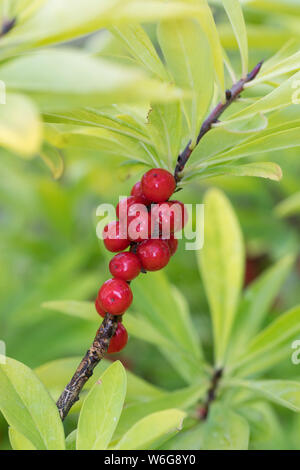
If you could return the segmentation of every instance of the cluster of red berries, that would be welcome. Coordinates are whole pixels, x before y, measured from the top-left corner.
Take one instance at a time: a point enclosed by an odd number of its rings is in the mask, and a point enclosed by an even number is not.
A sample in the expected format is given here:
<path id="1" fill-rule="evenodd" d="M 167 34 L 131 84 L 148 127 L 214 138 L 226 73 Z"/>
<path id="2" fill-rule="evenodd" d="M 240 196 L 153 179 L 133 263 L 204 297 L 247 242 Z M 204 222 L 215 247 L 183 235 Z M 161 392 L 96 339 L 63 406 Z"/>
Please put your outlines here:
<path id="1" fill-rule="evenodd" d="M 97 312 L 103 317 L 108 313 L 119 317 L 118 327 L 109 344 L 108 353 L 118 352 L 126 346 L 128 339 L 128 334 L 122 323 L 122 316 L 132 303 L 133 297 L 129 283 L 142 272 L 162 270 L 168 263 L 171 256 L 176 253 L 178 242 L 173 233 L 182 229 L 187 221 L 187 214 L 184 206 L 180 201 L 169 200 L 176 188 L 176 183 L 172 174 L 164 169 L 152 169 L 143 175 L 142 180 L 136 183 L 131 190 L 131 196 L 120 201 L 116 209 L 116 213 L 118 220 L 110 223 L 104 228 L 103 235 L 105 247 L 111 252 L 117 253 L 109 263 L 109 268 L 113 278 L 106 281 L 99 290 L 95 305 Z"/>

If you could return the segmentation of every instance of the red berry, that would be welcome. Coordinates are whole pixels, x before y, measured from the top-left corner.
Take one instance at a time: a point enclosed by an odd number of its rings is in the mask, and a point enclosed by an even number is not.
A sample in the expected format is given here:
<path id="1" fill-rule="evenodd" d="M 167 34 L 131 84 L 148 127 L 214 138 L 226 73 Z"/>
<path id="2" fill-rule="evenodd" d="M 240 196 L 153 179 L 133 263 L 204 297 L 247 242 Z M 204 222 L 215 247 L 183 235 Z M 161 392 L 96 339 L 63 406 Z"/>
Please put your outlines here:
<path id="1" fill-rule="evenodd" d="M 116 353 L 121 351 L 126 345 L 128 341 L 128 334 L 126 329 L 123 325 L 123 324 L 119 322 L 115 333 L 112 337 L 107 351 L 109 353 Z"/>
<path id="2" fill-rule="evenodd" d="M 153 169 L 145 173 L 142 179 L 142 191 L 144 195 L 149 201 L 157 203 L 167 201 L 174 192 L 176 188 L 176 184 L 174 176 L 166 170 L 162 169 Z"/>
<path id="3" fill-rule="evenodd" d="M 100 304 L 98 297 L 97 296 L 95 303 L 95 307 L 97 312 L 100 316 L 104 318 L 106 314 L 105 310 L 104 310 Z"/>
<path id="4" fill-rule="evenodd" d="M 148 213 L 142 213 L 138 216 L 134 217 L 128 217 L 128 239 L 135 242 L 140 242 L 146 240 L 151 237 L 151 217 Z"/>
<path id="5" fill-rule="evenodd" d="M 170 239 L 166 240 L 168 244 L 171 256 L 172 256 L 176 253 L 178 246 L 178 240 L 173 236 L 175 235 L 171 235 Z"/>
<path id="6" fill-rule="evenodd" d="M 145 205 L 150 205 L 151 203 L 144 195 L 142 189 L 142 185 L 141 181 L 138 181 L 133 187 L 131 191 L 131 196 L 135 196 L 139 197 L 143 199 Z"/>
<path id="7" fill-rule="evenodd" d="M 152 221 L 154 227 L 158 227 L 164 238 L 169 238 L 169 234 L 175 232 L 180 231 L 184 227 L 187 222 L 188 216 L 187 211 L 184 205 L 179 201 L 174 200 L 158 204 L 152 207 L 151 211 Z"/>
<path id="8" fill-rule="evenodd" d="M 132 280 L 138 276 L 141 270 L 141 264 L 139 259 L 137 255 L 131 252 L 126 252 L 124 253 L 120 253 L 113 257 L 109 264 L 109 268 L 112 275 L 117 278 L 126 281 Z"/>
<path id="9" fill-rule="evenodd" d="M 134 196 L 130 196 L 130 197 L 122 199 L 118 204 L 116 208 L 116 214 L 118 219 L 124 219 L 126 215 L 128 216 L 126 217 L 139 215 L 140 212 L 147 212 L 147 209 L 144 202 L 144 199 L 140 197 Z"/>
<path id="10" fill-rule="evenodd" d="M 148 271 L 156 271 L 161 269 L 165 267 L 168 263 L 170 259 L 170 251 L 167 242 L 163 240 L 158 240 L 154 239 L 145 241 L 140 244 L 137 249 L 137 254 L 139 258 L 144 269 Z"/>
<path id="11" fill-rule="evenodd" d="M 100 304 L 106 312 L 115 315 L 121 315 L 128 309 L 131 304 L 133 299 L 132 292 L 130 287 L 124 280 L 120 279 L 113 278 L 105 282 L 99 290 L 98 297 Z"/>
<path id="12" fill-rule="evenodd" d="M 117 252 L 125 250 L 129 246 L 130 242 L 127 238 L 126 230 L 121 227 L 119 221 L 115 221 L 110 223 L 104 228 L 103 232 L 103 236 L 104 244 L 107 250 L 113 252 Z"/>

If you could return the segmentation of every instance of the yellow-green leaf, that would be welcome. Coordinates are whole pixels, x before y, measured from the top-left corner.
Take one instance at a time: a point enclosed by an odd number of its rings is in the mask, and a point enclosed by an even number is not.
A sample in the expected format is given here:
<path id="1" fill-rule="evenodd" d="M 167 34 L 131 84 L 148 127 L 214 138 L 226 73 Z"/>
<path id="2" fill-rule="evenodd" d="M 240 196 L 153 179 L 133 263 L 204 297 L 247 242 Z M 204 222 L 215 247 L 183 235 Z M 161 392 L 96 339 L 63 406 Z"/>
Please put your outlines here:
<path id="1" fill-rule="evenodd" d="M 41 51 L 18 57 L 1 65 L 0 70 L 1 79 L 5 82 L 8 90 L 17 90 L 32 95 L 44 111 L 63 110 L 80 106 L 95 106 L 115 103 L 136 101 L 146 102 L 150 100 L 155 102 L 160 101 L 178 100 L 183 97 L 182 92 L 167 83 L 148 78 L 142 71 L 134 68 L 112 63 L 103 59 L 92 57 L 85 52 L 70 48 L 60 48 Z"/>
<path id="2" fill-rule="evenodd" d="M 119 420 L 122 410 L 126 393 L 126 376 L 125 369 L 119 361 L 116 361 L 106 370 L 90 391 L 85 400 L 79 417 L 77 437 L 77 450 L 105 450 L 108 446 Z"/>
<path id="3" fill-rule="evenodd" d="M 300 412 L 300 382 L 285 380 L 275 380 L 253 381 L 233 380 L 228 382 L 229 385 L 245 388 L 255 393 L 260 396 L 263 396 L 267 399 L 273 402 L 289 409 L 296 412 Z"/>
<path id="4" fill-rule="evenodd" d="M 63 426 L 55 403 L 51 398 L 48 392 L 32 370 L 21 363 L 10 358 L 6 358 L 6 363 L 0 365 L 0 409 L 8 423 L 12 427 L 29 441 L 38 449 L 51 450 L 59 450 L 65 448 L 65 442 Z"/>
<path id="5" fill-rule="evenodd" d="M 223 0 L 223 4 L 232 26 L 240 51 L 242 62 L 242 66 L 243 76 L 246 76 L 248 69 L 248 43 L 246 27 L 244 18 L 241 6 L 239 0 Z"/>
<path id="6" fill-rule="evenodd" d="M 36 447 L 25 437 L 22 434 L 11 427 L 9 427 L 9 437 L 10 443 L 14 451 L 15 450 L 36 450 Z"/>
<path id="7" fill-rule="evenodd" d="M 156 51 L 149 37 L 140 24 L 132 24 L 127 25 L 113 26 L 110 30 L 123 44 L 129 52 L 136 60 L 140 64 L 158 78 L 165 80 L 167 78 L 167 74 L 163 64 Z"/>
<path id="8" fill-rule="evenodd" d="M 174 165 L 174 162 L 177 158 L 180 150 L 182 123 L 180 102 L 175 103 L 153 105 L 148 116 L 148 131 L 150 136 L 160 158 L 168 164 L 170 170 L 171 172 Z"/>
<path id="9" fill-rule="evenodd" d="M 203 438 L 201 449 L 206 450 L 247 450 L 249 442 L 249 425 L 245 419 L 225 406 L 220 404 L 215 404 L 212 408 L 209 414 L 208 420 L 204 427 L 202 434 Z"/>
<path id="10" fill-rule="evenodd" d="M 276 208 L 276 214 L 280 217 L 288 217 L 300 213 L 300 192 L 297 192 L 279 203 Z"/>
<path id="11" fill-rule="evenodd" d="M 191 3 L 201 5 L 202 11 L 197 14 L 195 14 L 195 18 L 197 18 L 208 39 L 210 44 L 213 57 L 214 66 L 216 78 L 217 83 L 220 89 L 221 96 L 223 97 L 225 88 L 224 72 L 223 55 L 221 43 L 220 39 L 213 15 L 211 10 L 208 4 L 207 0 L 187 0 Z"/>
<path id="12" fill-rule="evenodd" d="M 261 361 L 266 361 L 266 356 L 270 356 L 271 362 L 267 361 L 266 365 L 270 367 L 272 364 L 277 352 L 285 345 L 287 346 L 286 350 L 289 351 L 289 347 L 298 336 L 300 332 L 300 307 L 297 306 L 275 320 L 255 337 L 251 341 L 242 356 L 238 359 L 235 367 L 241 367 L 250 366 L 252 374 L 253 373 L 261 368 Z"/>
<path id="13" fill-rule="evenodd" d="M 250 339 L 258 332 L 275 300 L 279 293 L 281 287 L 291 270 L 295 260 L 295 255 L 287 255 L 265 271 L 245 289 L 239 306 L 237 318 L 235 323 L 234 336 L 230 346 L 230 351 L 236 356 L 246 349 Z"/>
<path id="14" fill-rule="evenodd" d="M 58 149 L 50 145 L 45 143 L 40 153 L 40 156 L 50 170 L 54 178 L 54 179 L 58 179 L 62 176 L 64 169 L 64 163 L 61 150 Z"/>
<path id="15" fill-rule="evenodd" d="M 158 38 L 168 67 L 176 85 L 191 93 L 191 99 L 184 100 L 183 107 L 190 131 L 190 137 L 194 146 L 201 123 L 208 110 L 212 97 L 214 86 L 214 72 L 210 45 L 205 34 L 197 20 L 183 20 L 179 21 L 165 22 L 160 23 L 158 30 Z"/>
<path id="16" fill-rule="evenodd" d="M 24 11 L 18 12 L 20 19 L 9 35 L 2 38 L 0 43 L 6 46 L 10 46 L 18 51 L 27 47 L 46 45 L 66 41 L 103 28 L 118 24 L 148 21 L 156 21 L 162 18 L 177 18 L 194 15 L 200 9 L 187 4 L 183 1 L 177 1 L 167 5 L 164 0 L 149 1 L 139 0 L 88 0 L 88 8 L 83 8 L 81 0 L 37 0 L 30 7 L 27 0 Z"/>
<path id="17" fill-rule="evenodd" d="M 205 214 L 204 245 L 203 249 L 198 252 L 198 258 L 204 284 L 210 306 L 212 318 L 214 335 L 215 357 L 218 366 L 222 365 L 224 361 L 232 327 L 237 308 L 239 297 L 243 282 L 244 266 L 244 247 L 242 233 L 236 216 L 230 203 L 223 193 L 216 189 L 212 189 L 206 195 L 204 200 L 205 208 Z"/>
<path id="18" fill-rule="evenodd" d="M 224 168 L 224 174 L 228 174 L 234 176 L 247 176 L 265 178 L 270 179 L 276 181 L 280 181 L 282 177 L 282 171 L 279 165 L 275 163 L 271 162 L 258 162 L 256 163 L 252 163 L 231 167 Z"/>
<path id="19" fill-rule="evenodd" d="M 30 158 L 38 153 L 42 139 L 42 123 L 37 109 L 34 103 L 25 96 L 17 94 L 6 93 L 6 104 L 0 104 L 0 145 L 26 158 Z"/>
<path id="20" fill-rule="evenodd" d="M 122 438 L 114 448 L 117 450 L 130 450 L 151 449 L 151 444 L 169 433 L 178 431 L 182 428 L 182 423 L 186 415 L 182 410 L 171 409 L 151 414 L 137 422 Z"/>

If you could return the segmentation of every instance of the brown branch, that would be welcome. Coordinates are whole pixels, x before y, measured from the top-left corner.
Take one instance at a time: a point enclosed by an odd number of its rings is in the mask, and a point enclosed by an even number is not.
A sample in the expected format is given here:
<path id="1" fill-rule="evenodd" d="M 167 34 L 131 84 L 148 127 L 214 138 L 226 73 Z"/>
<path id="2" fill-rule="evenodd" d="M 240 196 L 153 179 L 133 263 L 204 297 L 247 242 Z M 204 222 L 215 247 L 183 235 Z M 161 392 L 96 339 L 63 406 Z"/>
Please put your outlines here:
<path id="1" fill-rule="evenodd" d="M 216 397 L 218 386 L 223 374 L 223 370 L 221 369 L 217 369 L 212 376 L 210 388 L 208 390 L 206 400 L 203 405 L 199 410 L 199 418 L 202 420 L 206 420 L 208 416 L 211 404 L 216 398 Z"/>
<path id="2" fill-rule="evenodd" d="M 72 378 L 64 390 L 56 403 L 62 420 L 64 420 L 74 403 L 79 400 L 79 395 L 83 387 L 87 381 L 93 374 L 93 370 L 102 359 L 107 351 L 111 337 L 113 336 L 116 330 L 118 322 L 118 317 L 108 314 L 107 313 L 99 329 L 98 330 L 92 345 L 80 363 Z"/>
<path id="3" fill-rule="evenodd" d="M 262 67 L 263 61 L 260 61 L 254 68 L 246 77 L 241 79 L 233 85 L 231 89 L 226 91 L 226 99 L 225 103 L 219 102 L 209 115 L 202 125 L 196 141 L 196 145 L 193 147 L 191 147 L 191 140 L 187 145 L 178 158 L 174 173 L 177 184 L 180 180 L 180 174 L 184 170 L 185 166 L 193 151 L 195 147 L 200 141 L 203 137 L 212 127 L 212 125 L 218 122 L 220 117 L 224 112 L 240 95 L 244 90 L 245 84 L 253 80 L 257 75 Z"/>

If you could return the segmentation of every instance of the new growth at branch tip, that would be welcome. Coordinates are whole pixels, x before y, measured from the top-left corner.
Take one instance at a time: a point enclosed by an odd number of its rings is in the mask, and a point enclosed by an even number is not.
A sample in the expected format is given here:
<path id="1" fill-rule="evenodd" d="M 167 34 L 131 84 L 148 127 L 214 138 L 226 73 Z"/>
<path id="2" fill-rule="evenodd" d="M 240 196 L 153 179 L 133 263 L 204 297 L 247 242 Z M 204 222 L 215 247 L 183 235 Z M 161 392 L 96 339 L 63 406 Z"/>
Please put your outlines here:
<path id="1" fill-rule="evenodd" d="M 253 70 L 248 73 L 246 77 L 241 79 L 233 85 L 231 89 L 226 90 L 226 98 L 225 102 L 219 102 L 215 108 L 211 112 L 207 118 L 203 123 L 201 127 L 200 131 L 196 140 L 196 146 L 207 132 L 212 128 L 212 125 L 218 122 L 220 117 L 223 113 L 232 103 L 238 99 L 240 95 L 244 90 L 245 84 L 255 79 L 262 67 L 264 61 L 260 61 L 253 69 Z M 181 178 L 181 174 L 195 147 L 191 147 L 191 141 L 189 141 L 186 147 L 178 157 L 177 162 L 174 173 L 174 176 L 177 184 Z"/>
<path id="2" fill-rule="evenodd" d="M 10 31 L 11 31 L 14 26 L 15 26 L 16 22 L 16 16 L 15 18 L 9 19 L 3 19 L 2 24 L 0 30 L 0 38 L 4 36 Z"/>

